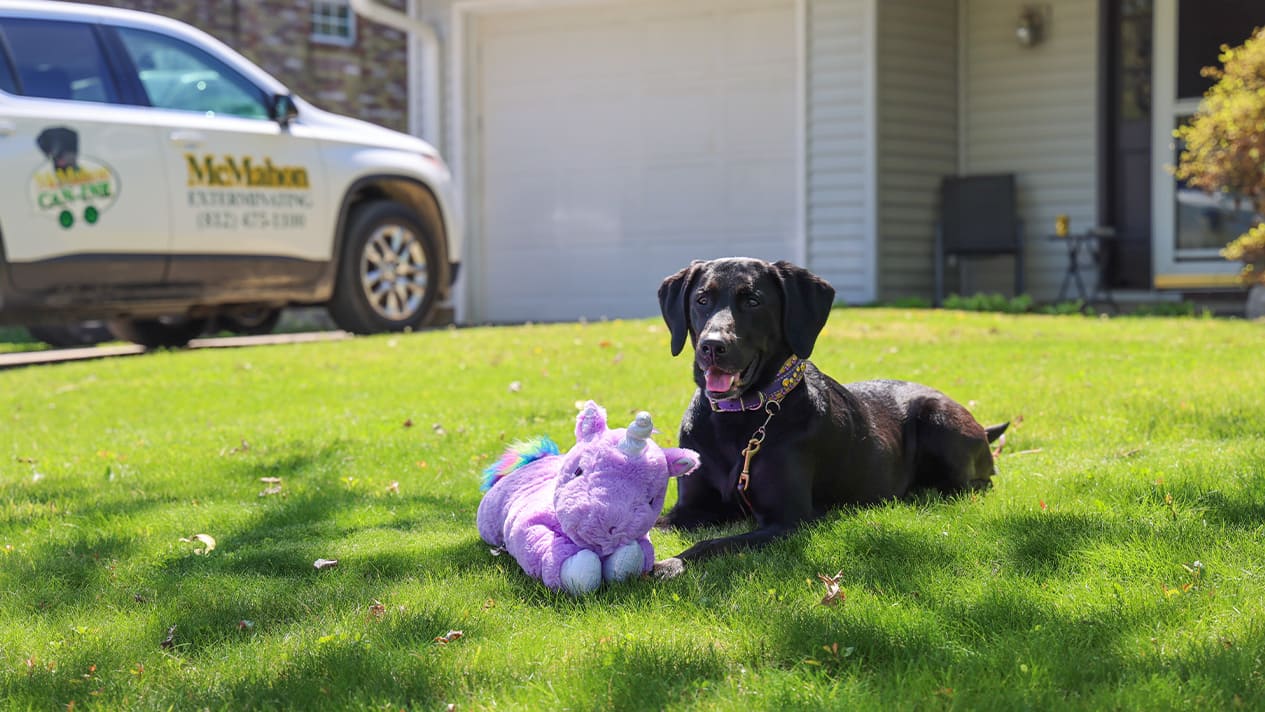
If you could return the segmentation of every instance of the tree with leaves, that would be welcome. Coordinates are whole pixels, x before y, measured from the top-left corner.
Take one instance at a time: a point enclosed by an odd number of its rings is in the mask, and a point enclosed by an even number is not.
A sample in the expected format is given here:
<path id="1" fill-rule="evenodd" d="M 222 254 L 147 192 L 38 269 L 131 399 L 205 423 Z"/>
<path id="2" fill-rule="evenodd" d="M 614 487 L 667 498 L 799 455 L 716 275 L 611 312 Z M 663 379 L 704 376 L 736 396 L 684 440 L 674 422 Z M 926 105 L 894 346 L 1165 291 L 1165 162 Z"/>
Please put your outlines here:
<path id="1" fill-rule="evenodd" d="M 1216 80 L 1205 96 L 1192 121 L 1176 130 L 1174 135 L 1185 144 L 1174 174 L 1178 179 L 1207 192 L 1229 195 L 1246 202 L 1255 210 L 1257 219 L 1254 227 L 1227 245 L 1221 253 L 1227 259 L 1243 262 L 1243 280 L 1253 283 L 1265 284 L 1265 28 L 1257 28 L 1242 45 L 1235 47 L 1223 45 L 1219 57 L 1223 67 L 1205 67 L 1202 74 Z"/>

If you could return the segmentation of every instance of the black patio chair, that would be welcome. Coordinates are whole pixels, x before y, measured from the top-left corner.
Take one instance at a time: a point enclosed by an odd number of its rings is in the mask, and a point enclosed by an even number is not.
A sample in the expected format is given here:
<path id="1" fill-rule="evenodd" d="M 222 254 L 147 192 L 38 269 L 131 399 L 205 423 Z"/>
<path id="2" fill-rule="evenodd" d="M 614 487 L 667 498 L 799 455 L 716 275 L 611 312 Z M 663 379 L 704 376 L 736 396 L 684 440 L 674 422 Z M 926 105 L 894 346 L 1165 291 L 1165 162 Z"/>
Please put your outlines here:
<path id="1" fill-rule="evenodd" d="M 1024 292 L 1024 271 L 1022 225 L 1017 213 L 1014 174 L 989 175 L 947 176 L 942 180 L 940 219 L 936 226 L 935 243 L 935 305 L 940 307 L 944 294 L 944 268 L 946 259 L 952 256 L 958 260 L 960 290 L 965 280 L 964 265 L 965 259 L 1013 255 L 1014 261 L 1015 297 Z"/>

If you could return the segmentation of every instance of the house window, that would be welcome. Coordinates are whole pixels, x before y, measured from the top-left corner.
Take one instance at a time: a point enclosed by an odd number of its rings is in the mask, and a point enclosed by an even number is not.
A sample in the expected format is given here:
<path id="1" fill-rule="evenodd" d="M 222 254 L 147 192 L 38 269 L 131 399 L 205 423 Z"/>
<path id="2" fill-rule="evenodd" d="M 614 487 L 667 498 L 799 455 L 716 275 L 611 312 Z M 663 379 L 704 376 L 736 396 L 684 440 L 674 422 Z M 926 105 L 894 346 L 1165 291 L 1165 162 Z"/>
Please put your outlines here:
<path id="1" fill-rule="evenodd" d="M 312 0 L 312 41 L 349 46 L 355 43 L 355 16 L 350 7 L 348 0 Z"/>

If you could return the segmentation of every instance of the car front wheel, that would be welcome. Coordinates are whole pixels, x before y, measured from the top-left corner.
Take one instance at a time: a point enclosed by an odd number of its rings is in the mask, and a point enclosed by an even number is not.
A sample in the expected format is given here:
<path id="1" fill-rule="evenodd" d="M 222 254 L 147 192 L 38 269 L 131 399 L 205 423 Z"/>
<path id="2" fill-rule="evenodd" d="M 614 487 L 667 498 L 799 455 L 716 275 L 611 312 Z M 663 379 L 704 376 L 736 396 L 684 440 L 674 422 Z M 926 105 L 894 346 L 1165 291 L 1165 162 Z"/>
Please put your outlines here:
<path id="1" fill-rule="evenodd" d="M 351 220 L 329 309 L 332 318 L 340 328 L 355 333 L 373 333 L 418 328 L 426 322 L 434 308 L 439 276 L 439 259 L 433 235 L 424 228 L 413 211 L 398 203 L 382 201 L 370 204 L 358 210 Z"/>

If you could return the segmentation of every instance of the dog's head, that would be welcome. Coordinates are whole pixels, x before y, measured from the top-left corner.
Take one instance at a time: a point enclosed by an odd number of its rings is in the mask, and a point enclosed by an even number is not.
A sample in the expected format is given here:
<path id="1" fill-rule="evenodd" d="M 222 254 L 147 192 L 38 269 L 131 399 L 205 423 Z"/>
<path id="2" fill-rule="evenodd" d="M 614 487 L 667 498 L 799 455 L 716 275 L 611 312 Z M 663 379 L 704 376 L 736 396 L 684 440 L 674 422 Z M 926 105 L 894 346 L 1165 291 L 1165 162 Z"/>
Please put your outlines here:
<path id="1" fill-rule="evenodd" d="M 802 268 L 785 261 L 771 263 L 752 258 L 729 258 L 696 262 L 663 280 L 658 292 L 662 314 L 671 334 L 671 348 L 674 356 L 682 352 L 687 335 L 695 351 L 694 371 L 696 383 L 713 398 L 731 398 L 766 384 L 791 354 L 808 359 L 827 319 L 836 292 L 826 281 Z"/>
<path id="2" fill-rule="evenodd" d="M 50 159 L 56 169 L 64 169 L 73 167 L 77 165 L 78 149 L 78 133 L 72 129 L 65 127 L 52 127 L 46 129 L 39 134 L 36 140 L 37 145 L 46 157 Z"/>

